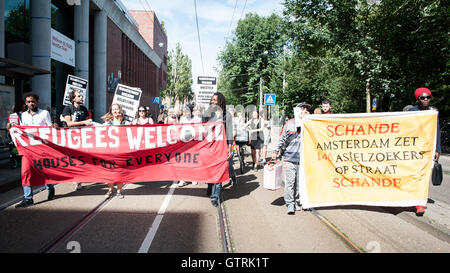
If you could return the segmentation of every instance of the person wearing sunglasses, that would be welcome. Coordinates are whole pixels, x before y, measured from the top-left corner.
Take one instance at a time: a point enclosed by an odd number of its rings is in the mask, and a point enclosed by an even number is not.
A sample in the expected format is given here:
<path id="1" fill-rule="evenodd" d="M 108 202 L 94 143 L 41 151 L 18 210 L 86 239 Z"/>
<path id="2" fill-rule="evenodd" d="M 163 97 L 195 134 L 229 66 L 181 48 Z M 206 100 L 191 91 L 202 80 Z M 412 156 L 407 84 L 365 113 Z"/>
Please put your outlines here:
<path id="1" fill-rule="evenodd" d="M 135 125 L 148 124 L 152 124 L 154 123 L 152 119 L 147 115 L 147 111 L 146 107 L 142 106 L 141 105 L 138 109 L 138 111 L 132 124 Z"/>
<path id="2" fill-rule="evenodd" d="M 418 104 L 406 110 L 408 111 L 412 111 L 433 110 L 437 110 L 435 107 L 431 106 L 432 93 L 428 88 L 422 87 L 415 90 L 414 94 Z M 439 115 L 437 119 L 436 142 L 436 147 L 434 160 L 438 162 L 441 151 L 440 134 L 439 119 Z M 416 206 L 416 216 L 423 216 L 425 212 L 425 206 Z"/>

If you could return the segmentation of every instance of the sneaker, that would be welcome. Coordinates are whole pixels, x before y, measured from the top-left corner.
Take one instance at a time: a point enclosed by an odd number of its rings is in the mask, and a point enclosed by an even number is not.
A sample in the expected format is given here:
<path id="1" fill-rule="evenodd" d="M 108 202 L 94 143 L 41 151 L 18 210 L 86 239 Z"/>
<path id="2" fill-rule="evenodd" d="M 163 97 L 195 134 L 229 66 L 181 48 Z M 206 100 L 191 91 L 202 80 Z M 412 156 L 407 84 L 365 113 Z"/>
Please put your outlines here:
<path id="1" fill-rule="evenodd" d="M 192 182 L 193 185 L 198 185 L 198 182 Z"/>
<path id="2" fill-rule="evenodd" d="M 124 195 L 123 195 L 121 190 L 118 190 L 116 194 L 116 195 L 119 199 L 123 199 L 124 197 Z"/>
<path id="3" fill-rule="evenodd" d="M 295 207 L 293 205 L 289 205 L 287 209 L 287 213 L 288 215 L 292 215 L 295 214 Z"/>
<path id="4" fill-rule="evenodd" d="M 176 185 L 179 187 L 182 187 L 187 185 L 188 184 L 184 181 L 178 181 L 180 182 Z"/>
<path id="5" fill-rule="evenodd" d="M 48 199 L 49 201 L 54 199 L 55 195 L 55 191 L 54 188 L 52 189 L 47 190 L 49 191 L 48 194 Z"/>
<path id="6" fill-rule="evenodd" d="M 217 200 L 213 200 L 212 198 L 211 203 L 214 207 L 218 207 L 218 201 Z"/>
<path id="7" fill-rule="evenodd" d="M 25 197 L 22 201 L 22 202 L 15 206 L 15 208 L 22 208 L 30 206 L 34 204 L 34 203 L 33 199 L 25 199 Z"/>
<path id="8" fill-rule="evenodd" d="M 416 206 L 416 216 L 423 216 L 425 212 L 425 207 L 423 206 Z"/>
<path id="9" fill-rule="evenodd" d="M 295 211 L 301 211 L 303 209 L 301 204 L 297 204 L 297 202 L 294 207 L 295 209 Z"/>
<path id="10" fill-rule="evenodd" d="M 104 195 L 105 199 L 111 198 L 110 197 L 112 196 L 113 192 L 114 191 L 110 190 Z"/>
<path id="11" fill-rule="evenodd" d="M 76 190 L 81 190 L 82 188 L 82 184 L 80 183 L 75 183 L 75 190 L 78 191 Z"/>

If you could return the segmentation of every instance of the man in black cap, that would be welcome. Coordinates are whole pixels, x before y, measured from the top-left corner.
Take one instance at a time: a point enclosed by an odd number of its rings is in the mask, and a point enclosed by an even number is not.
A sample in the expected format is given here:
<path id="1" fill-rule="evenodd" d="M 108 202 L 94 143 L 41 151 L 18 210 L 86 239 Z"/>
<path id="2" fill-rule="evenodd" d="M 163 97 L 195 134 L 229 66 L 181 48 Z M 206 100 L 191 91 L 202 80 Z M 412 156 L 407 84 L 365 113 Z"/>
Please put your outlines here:
<path id="1" fill-rule="evenodd" d="M 287 213 L 291 215 L 302 209 L 300 203 L 299 184 L 297 181 L 297 176 L 299 171 L 301 136 L 301 121 L 304 116 L 310 114 L 309 111 L 311 105 L 304 102 L 296 105 L 294 112 L 295 118 L 289 120 L 283 128 L 277 147 L 273 153 L 271 158 L 275 159 L 279 154 L 283 156 L 283 159 L 286 173 L 285 174 L 286 178 L 284 192 L 284 198 L 287 208 Z"/>

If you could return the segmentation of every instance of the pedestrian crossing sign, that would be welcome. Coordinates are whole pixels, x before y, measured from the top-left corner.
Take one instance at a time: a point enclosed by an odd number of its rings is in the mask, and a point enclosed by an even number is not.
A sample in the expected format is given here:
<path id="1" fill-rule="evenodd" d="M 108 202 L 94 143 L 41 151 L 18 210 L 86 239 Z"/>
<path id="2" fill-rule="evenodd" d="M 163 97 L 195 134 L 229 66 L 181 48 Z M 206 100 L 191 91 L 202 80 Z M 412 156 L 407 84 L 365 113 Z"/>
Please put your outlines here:
<path id="1" fill-rule="evenodd" d="M 153 97 L 152 100 L 152 104 L 159 104 L 159 97 Z"/>
<path id="2" fill-rule="evenodd" d="M 276 94 L 265 94 L 264 97 L 264 105 L 275 105 L 276 101 Z"/>

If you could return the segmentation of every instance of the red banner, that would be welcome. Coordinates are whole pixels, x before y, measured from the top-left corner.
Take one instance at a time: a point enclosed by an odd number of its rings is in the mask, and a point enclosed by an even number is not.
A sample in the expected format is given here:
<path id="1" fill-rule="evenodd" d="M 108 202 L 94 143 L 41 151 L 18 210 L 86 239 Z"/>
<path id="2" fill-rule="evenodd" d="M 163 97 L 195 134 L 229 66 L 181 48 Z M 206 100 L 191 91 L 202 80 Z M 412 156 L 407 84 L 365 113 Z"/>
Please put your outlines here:
<path id="1" fill-rule="evenodd" d="M 15 126 L 10 129 L 11 136 L 22 158 L 22 182 L 24 186 L 73 182 L 129 183 L 151 181 L 165 181 L 178 180 L 213 183 L 227 182 L 229 178 L 228 174 L 227 145 L 222 122 L 215 123 L 138 125 L 103 126 L 68 128 L 56 128 L 37 126 Z"/>

